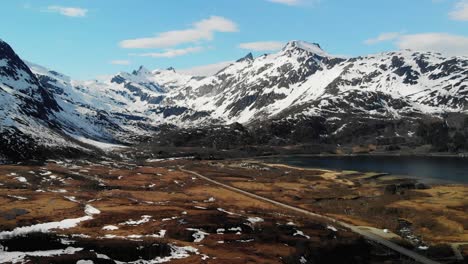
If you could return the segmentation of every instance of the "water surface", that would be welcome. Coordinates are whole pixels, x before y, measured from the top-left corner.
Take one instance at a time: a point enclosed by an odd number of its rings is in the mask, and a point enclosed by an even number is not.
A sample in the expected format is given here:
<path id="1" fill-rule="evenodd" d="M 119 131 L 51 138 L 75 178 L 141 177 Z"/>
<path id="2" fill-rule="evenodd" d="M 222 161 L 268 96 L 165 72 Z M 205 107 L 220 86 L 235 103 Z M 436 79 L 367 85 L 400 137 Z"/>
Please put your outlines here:
<path id="1" fill-rule="evenodd" d="M 320 168 L 338 170 L 349 170 L 365 172 L 377 172 L 388 173 L 394 175 L 405 176 L 418 179 L 421 181 L 431 183 L 449 183 L 468 184 L 468 158 L 450 157 L 426 157 L 404 156 L 361 156 L 286 156 L 262 158 L 262 160 L 272 163 L 280 163 L 295 166 L 310 168 Z"/>

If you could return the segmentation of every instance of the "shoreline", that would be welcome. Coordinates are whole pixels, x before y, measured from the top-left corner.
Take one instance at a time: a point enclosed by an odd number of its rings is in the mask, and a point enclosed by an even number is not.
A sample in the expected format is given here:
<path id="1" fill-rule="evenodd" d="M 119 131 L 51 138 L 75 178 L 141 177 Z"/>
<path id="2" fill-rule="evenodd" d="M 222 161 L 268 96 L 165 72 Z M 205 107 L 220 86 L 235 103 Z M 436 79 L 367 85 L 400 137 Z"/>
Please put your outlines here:
<path id="1" fill-rule="evenodd" d="M 390 157 L 430 157 L 451 158 L 455 158 L 468 159 L 468 153 L 464 153 L 456 154 L 449 153 L 445 154 L 441 153 L 391 153 L 380 152 L 376 153 L 366 153 L 344 154 L 330 154 L 326 153 L 316 154 L 280 154 L 272 155 L 254 156 L 250 158 L 257 158 L 280 157 L 293 156 L 302 157 L 350 157 L 367 156 Z"/>
<path id="2" fill-rule="evenodd" d="M 444 181 L 440 180 L 430 181 L 435 179 L 429 178 L 425 179 L 407 175 L 399 175 L 390 173 L 369 171 L 367 172 L 352 170 L 347 170 L 327 169 L 321 168 L 303 167 L 285 164 L 277 163 L 269 163 L 261 162 L 260 164 L 272 167 L 290 168 L 291 169 L 306 171 L 310 171 L 333 172 L 347 172 L 359 174 L 367 174 L 365 173 L 374 174 L 371 178 L 379 178 L 389 176 L 396 178 L 394 179 L 407 180 L 412 180 L 418 183 L 429 184 L 433 186 L 464 186 L 468 184 L 450 182 L 452 181 Z"/>
<path id="3" fill-rule="evenodd" d="M 405 172 L 401 172 L 381 171 L 352 168 L 347 169 L 345 168 L 331 167 L 321 166 L 323 167 L 314 166 L 310 166 L 306 164 L 292 164 L 284 159 L 291 158 L 334 158 L 365 157 L 376 157 L 383 158 L 388 157 L 390 158 L 395 157 L 412 158 L 410 157 L 423 158 L 447 158 L 465 161 L 465 157 L 435 156 L 421 156 L 399 155 L 374 155 L 360 154 L 344 155 L 324 154 L 326 155 L 318 154 L 301 154 L 299 155 L 283 155 L 267 156 L 251 158 L 244 160 L 252 160 L 269 165 L 278 165 L 284 167 L 288 167 L 293 169 L 306 170 L 333 171 L 361 173 L 368 173 L 383 174 L 386 176 L 393 176 L 402 179 L 413 180 L 420 183 L 443 186 L 456 185 L 467 186 L 468 184 L 466 180 L 467 175 L 463 175 L 458 178 L 452 179 L 440 178 L 434 175 L 430 176 L 405 174 Z M 279 160 L 267 160 L 269 159 L 281 159 Z"/>

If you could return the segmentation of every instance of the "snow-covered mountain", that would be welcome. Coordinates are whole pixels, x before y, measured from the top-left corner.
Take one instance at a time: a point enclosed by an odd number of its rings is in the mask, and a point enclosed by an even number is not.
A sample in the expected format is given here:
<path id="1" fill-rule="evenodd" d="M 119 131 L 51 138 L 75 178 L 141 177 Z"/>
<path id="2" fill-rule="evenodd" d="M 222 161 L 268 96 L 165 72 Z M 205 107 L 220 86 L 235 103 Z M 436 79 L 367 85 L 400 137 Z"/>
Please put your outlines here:
<path id="1" fill-rule="evenodd" d="M 438 114 L 448 111 L 460 112 L 468 110 L 467 94 L 468 90 L 468 59 L 460 57 L 444 58 L 439 54 L 404 51 L 385 53 L 363 57 L 351 58 L 334 57 L 322 50 L 319 45 L 294 41 L 287 44 L 285 48 L 278 53 L 240 61 L 229 66 L 213 76 L 201 79 L 193 78 L 178 85 L 179 89 L 173 90 L 162 103 L 168 105 L 175 104 L 210 113 L 210 116 L 229 122 L 246 123 L 288 114 L 293 115 L 327 115 L 340 113 L 361 112 L 378 117 L 396 117 L 416 112 Z M 175 74 L 173 83 L 180 82 L 180 78 Z M 168 83 L 167 76 L 163 82 Z"/>
<path id="2" fill-rule="evenodd" d="M 7 43 L 0 40 L 0 161 L 6 157 L 3 156 L 14 157 L 15 159 L 28 158 L 45 151 L 59 147 L 63 150 L 83 149 L 82 147 L 68 140 L 63 136 L 58 124 L 54 118 L 54 115 L 62 110 L 55 100 L 53 93 L 42 86 L 36 76 L 29 68 L 16 54 Z"/>
<path id="3" fill-rule="evenodd" d="M 163 125 L 167 124 L 180 127 L 195 127 L 236 123 L 252 126 L 267 122 L 305 120 L 318 117 L 323 119 L 329 135 L 335 135 L 356 124 L 356 120 L 407 120 L 411 122 L 425 116 L 441 116 L 447 113 L 466 113 L 468 109 L 468 57 L 445 57 L 438 53 L 407 51 L 388 52 L 361 57 L 347 58 L 330 55 L 318 45 L 301 41 L 291 41 L 281 51 L 254 58 L 250 53 L 211 76 L 201 77 L 178 73 L 174 68 L 150 71 L 142 67 L 131 73 L 121 72 L 103 81 L 76 81 L 55 71 L 30 63 L 24 63 L 5 42 L 0 42 L 0 111 L 1 133 L 12 135 L 19 130 L 23 135 L 34 136 L 39 129 L 56 131 L 77 140 L 87 142 L 91 140 L 110 143 L 135 143 L 150 138 Z M 55 132 L 40 133 L 40 142 L 48 142 L 48 134 L 56 141 Z M 402 131 L 393 131 L 396 135 Z M 415 131 L 406 131 L 409 135 Z"/>
<path id="4" fill-rule="evenodd" d="M 177 73 L 174 69 L 149 71 L 136 71 L 131 75 L 122 73 L 113 77 L 111 82 L 119 81 L 134 85 L 145 81 L 134 81 L 135 77 L 141 78 L 150 83 L 157 83 L 163 92 L 156 102 L 147 102 L 145 106 L 153 112 L 165 111 L 165 115 L 156 120 L 160 122 L 171 122 L 181 125 L 188 126 L 209 120 L 224 123 L 240 122 L 245 123 L 282 116 L 286 114 L 323 115 L 356 112 L 364 112 L 372 116 L 397 118 L 401 115 L 416 113 L 440 114 L 446 112 L 463 112 L 468 110 L 467 96 L 468 88 L 468 59 L 463 57 L 446 58 L 437 53 L 404 51 L 383 53 L 364 57 L 350 58 L 335 57 L 322 50 L 318 44 L 312 44 L 300 41 L 291 41 L 280 52 L 254 58 L 250 54 L 225 68 L 212 76 L 204 77 L 189 76 Z M 168 109 L 178 109 L 178 111 L 168 111 Z"/>

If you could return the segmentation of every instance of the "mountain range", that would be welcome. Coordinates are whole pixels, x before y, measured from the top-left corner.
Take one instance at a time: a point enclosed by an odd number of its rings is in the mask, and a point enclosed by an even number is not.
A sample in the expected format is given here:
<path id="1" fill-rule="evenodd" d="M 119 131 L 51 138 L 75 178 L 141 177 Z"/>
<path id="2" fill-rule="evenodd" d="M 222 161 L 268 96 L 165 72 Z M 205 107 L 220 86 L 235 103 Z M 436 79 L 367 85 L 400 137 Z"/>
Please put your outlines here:
<path id="1" fill-rule="evenodd" d="M 19 160 L 58 155 L 68 157 L 84 153 L 94 153 L 124 145 L 129 146 L 149 142 L 161 144 L 206 146 L 207 142 L 197 139 L 215 137 L 228 142 L 214 144 L 210 138 L 210 147 L 223 148 L 235 145 L 290 145 L 294 144 L 363 145 L 372 144 L 390 146 L 397 144 L 439 146 L 441 150 L 457 150 L 468 146 L 466 142 L 468 125 L 468 57 L 447 57 L 435 52 L 422 52 L 406 50 L 355 57 L 334 56 L 323 50 L 319 44 L 290 40 L 280 52 L 254 57 L 251 53 L 232 63 L 211 76 L 193 76 L 181 73 L 172 68 L 161 70 L 149 70 L 142 66 L 131 73 L 121 72 L 103 80 L 77 81 L 56 71 L 22 60 L 6 42 L 0 40 L 0 160 Z"/>

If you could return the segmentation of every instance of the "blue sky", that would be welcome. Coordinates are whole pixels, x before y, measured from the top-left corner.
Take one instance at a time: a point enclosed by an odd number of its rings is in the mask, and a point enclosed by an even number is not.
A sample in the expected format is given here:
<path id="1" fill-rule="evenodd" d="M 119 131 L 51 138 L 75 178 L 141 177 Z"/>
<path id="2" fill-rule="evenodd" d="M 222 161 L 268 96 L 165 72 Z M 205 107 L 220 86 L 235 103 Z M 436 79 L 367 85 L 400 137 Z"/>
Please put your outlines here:
<path id="1" fill-rule="evenodd" d="M 64 73 L 78 79 L 88 79 L 121 71 L 130 71 L 143 64 L 150 69 L 173 67 L 177 69 L 189 69 L 196 66 L 235 60 L 252 51 L 256 55 L 272 52 L 289 40 L 302 40 L 319 43 L 328 53 L 350 56 L 360 55 L 404 48 L 439 51 L 452 55 L 468 55 L 468 0 L 176 0 L 36 0 L 32 1 L 2 0 L 0 6 L 2 12 L 0 38 L 10 43 L 22 58 Z"/>

